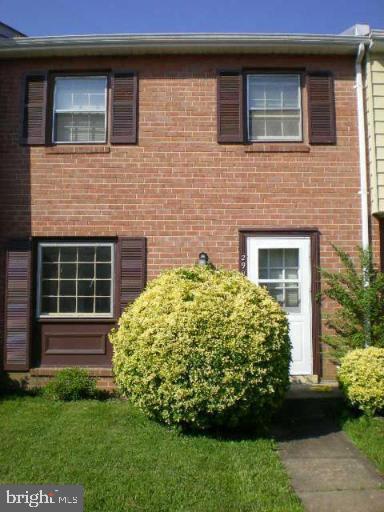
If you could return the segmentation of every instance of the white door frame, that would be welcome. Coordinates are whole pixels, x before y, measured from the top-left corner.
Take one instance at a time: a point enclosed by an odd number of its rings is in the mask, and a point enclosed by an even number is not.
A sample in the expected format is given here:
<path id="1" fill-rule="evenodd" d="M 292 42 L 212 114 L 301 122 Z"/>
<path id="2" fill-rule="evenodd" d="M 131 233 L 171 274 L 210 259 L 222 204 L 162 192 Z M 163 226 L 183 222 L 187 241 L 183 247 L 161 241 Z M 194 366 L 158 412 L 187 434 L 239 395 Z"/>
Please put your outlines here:
<path id="1" fill-rule="evenodd" d="M 317 299 L 317 295 L 320 290 L 319 269 L 319 233 L 317 229 L 278 229 L 254 230 L 248 229 L 240 230 L 240 258 L 239 262 L 240 270 L 244 275 L 248 275 L 248 269 L 251 267 L 249 259 L 248 240 L 250 238 L 275 239 L 275 243 L 279 239 L 283 239 L 287 241 L 291 239 L 304 239 L 308 240 L 309 246 L 309 252 L 310 286 L 311 308 L 309 312 L 310 318 L 310 342 L 308 348 L 311 352 L 310 368 L 306 368 L 311 372 L 300 372 L 300 375 L 311 374 L 321 377 L 320 358 L 320 303 Z"/>

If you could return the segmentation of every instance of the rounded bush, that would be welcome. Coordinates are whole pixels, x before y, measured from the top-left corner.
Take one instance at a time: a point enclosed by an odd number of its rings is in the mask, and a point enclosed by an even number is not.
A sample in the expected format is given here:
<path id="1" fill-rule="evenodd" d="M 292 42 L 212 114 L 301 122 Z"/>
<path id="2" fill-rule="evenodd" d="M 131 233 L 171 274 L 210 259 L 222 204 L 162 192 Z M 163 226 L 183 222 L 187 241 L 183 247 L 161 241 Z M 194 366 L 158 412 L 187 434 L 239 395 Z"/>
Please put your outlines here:
<path id="1" fill-rule="evenodd" d="M 44 388 L 44 395 L 48 398 L 55 400 L 71 401 L 76 400 L 94 398 L 96 395 L 96 384 L 95 379 L 91 377 L 85 369 L 77 368 L 67 368 L 58 372 Z"/>
<path id="2" fill-rule="evenodd" d="M 167 271 L 152 281 L 138 299 L 122 314 L 118 329 L 113 331 L 110 338 L 114 348 L 113 364 L 116 382 L 121 391 L 150 416 L 171 425 L 205 428 L 216 425 L 234 426 L 252 415 L 252 420 L 264 424 L 283 398 L 289 379 L 290 345 L 286 315 L 266 290 L 252 283 L 238 272 L 212 269 L 208 265 Z"/>
<path id="3" fill-rule="evenodd" d="M 372 347 L 364 349 L 358 349 L 351 351 L 344 356 L 341 361 L 341 365 L 338 371 L 338 378 L 344 393 L 352 406 L 356 407 L 367 414 L 373 414 L 378 411 L 384 410 L 384 348 Z"/>

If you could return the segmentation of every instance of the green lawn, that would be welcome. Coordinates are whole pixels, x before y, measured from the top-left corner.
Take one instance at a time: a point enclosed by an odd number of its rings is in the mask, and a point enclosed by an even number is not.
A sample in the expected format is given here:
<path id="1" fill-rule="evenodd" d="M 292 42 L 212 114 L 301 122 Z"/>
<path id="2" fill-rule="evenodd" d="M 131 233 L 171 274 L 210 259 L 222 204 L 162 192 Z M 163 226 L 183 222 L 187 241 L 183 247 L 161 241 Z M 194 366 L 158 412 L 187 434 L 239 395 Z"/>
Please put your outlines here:
<path id="1" fill-rule="evenodd" d="M 363 417 L 357 418 L 349 418 L 343 422 L 343 429 L 362 452 L 376 464 L 380 471 L 384 472 L 384 417 L 375 417 L 373 418 Z"/>
<path id="2" fill-rule="evenodd" d="M 132 511 L 169 512 L 240 512 L 244 511 L 271 512 L 302 511 L 301 504 L 293 492 L 277 455 L 274 441 L 270 439 L 225 440 L 203 436 L 185 436 L 148 420 L 127 402 L 117 400 L 68 403 L 51 402 L 39 397 L 11 397 L 0 402 L 0 481 L 4 483 L 79 483 L 85 486 L 85 510 L 89 512 L 128 512 Z"/>

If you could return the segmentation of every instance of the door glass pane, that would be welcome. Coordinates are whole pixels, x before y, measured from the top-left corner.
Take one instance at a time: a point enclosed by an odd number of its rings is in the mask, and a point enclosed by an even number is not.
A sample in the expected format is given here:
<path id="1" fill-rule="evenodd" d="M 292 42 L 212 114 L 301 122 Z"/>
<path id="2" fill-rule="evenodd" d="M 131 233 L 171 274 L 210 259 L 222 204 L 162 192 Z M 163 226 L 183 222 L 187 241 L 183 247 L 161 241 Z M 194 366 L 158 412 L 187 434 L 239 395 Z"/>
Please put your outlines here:
<path id="1" fill-rule="evenodd" d="M 259 284 L 266 287 L 273 298 L 286 310 L 290 312 L 300 312 L 300 306 L 299 268 L 299 249 L 293 248 L 273 248 L 269 249 L 259 249 Z"/>
<path id="2" fill-rule="evenodd" d="M 283 279 L 284 277 L 284 269 L 282 268 L 271 268 L 269 277 L 272 279 Z"/>
<path id="3" fill-rule="evenodd" d="M 266 287 L 268 290 L 270 294 L 279 304 L 283 306 L 284 304 L 284 290 L 283 286 L 279 283 L 265 283 Z"/>
<path id="4" fill-rule="evenodd" d="M 259 267 L 267 267 L 268 265 L 268 249 L 259 249 Z"/>
<path id="5" fill-rule="evenodd" d="M 298 269 L 296 268 L 286 268 L 285 271 L 285 278 L 288 279 L 298 279 Z"/>
<path id="6" fill-rule="evenodd" d="M 298 249 L 285 249 L 285 264 L 289 267 L 298 267 L 299 253 Z"/>
<path id="7" fill-rule="evenodd" d="M 285 291 L 285 304 L 287 308 L 295 308 L 299 307 L 299 290 L 297 285 L 293 286 L 286 286 Z"/>
<path id="8" fill-rule="evenodd" d="M 283 257 L 284 249 L 271 249 L 269 250 L 270 256 L 270 267 L 283 267 Z"/>

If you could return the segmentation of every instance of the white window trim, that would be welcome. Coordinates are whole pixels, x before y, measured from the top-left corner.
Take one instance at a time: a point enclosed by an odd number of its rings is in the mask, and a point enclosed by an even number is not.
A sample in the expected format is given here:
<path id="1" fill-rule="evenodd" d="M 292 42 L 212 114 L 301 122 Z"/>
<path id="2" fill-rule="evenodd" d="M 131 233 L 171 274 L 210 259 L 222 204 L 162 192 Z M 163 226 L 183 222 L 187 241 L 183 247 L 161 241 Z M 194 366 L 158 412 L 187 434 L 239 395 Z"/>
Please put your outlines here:
<path id="1" fill-rule="evenodd" d="M 93 145 L 102 144 L 106 144 L 107 140 L 107 129 L 108 107 L 108 77 L 105 75 L 67 75 L 65 76 L 56 76 L 54 79 L 53 102 L 52 115 L 52 143 L 57 144 L 70 144 L 74 145 L 81 144 L 89 144 Z M 56 127 L 55 124 L 55 113 L 80 114 L 92 114 L 96 113 L 99 114 L 103 111 L 83 111 L 56 109 L 55 102 L 56 104 L 56 80 L 59 79 L 63 80 L 68 79 L 95 79 L 98 78 L 105 78 L 105 86 L 104 90 L 105 94 L 105 120 L 104 125 L 105 137 L 103 141 L 65 141 L 55 140 Z"/>
<path id="2" fill-rule="evenodd" d="M 114 252 L 115 245 L 114 243 L 106 242 L 81 242 L 77 243 L 73 242 L 38 242 L 38 257 L 37 280 L 37 298 L 36 302 L 37 306 L 36 317 L 40 319 L 61 318 L 113 318 L 114 316 L 115 271 L 115 250 Z M 109 313 L 63 313 L 41 314 L 41 284 L 42 262 L 42 248 L 47 247 L 64 247 L 62 246 L 71 247 L 87 246 L 94 247 L 107 246 L 111 248 L 111 297 L 110 306 L 111 308 Z"/>
<path id="3" fill-rule="evenodd" d="M 291 142 L 303 142 L 303 112 L 302 103 L 301 80 L 301 75 L 298 73 L 279 73 L 267 72 L 265 73 L 251 73 L 247 75 L 247 113 L 246 111 L 247 119 L 247 130 L 248 140 L 251 142 L 261 142 L 265 141 L 272 142 L 278 142 L 282 141 Z M 289 137 L 282 136 L 278 137 L 274 136 L 265 136 L 254 138 L 251 137 L 251 132 L 250 111 L 255 109 L 250 109 L 250 96 L 249 92 L 250 84 L 250 77 L 261 76 L 266 76 L 269 75 L 278 76 L 282 76 L 286 77 L 289 76 L 293 76 L 297 78 L 298 82 L 298 99 L 300 114 L 300 119 L 299 126 L 300 132 L 298 136 L 296 137 L 289 136 Z"/>

